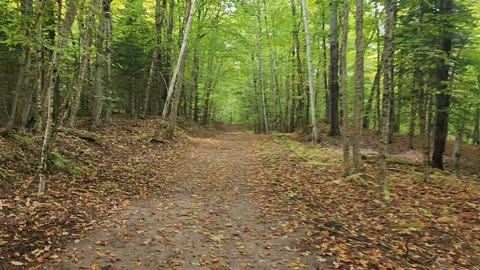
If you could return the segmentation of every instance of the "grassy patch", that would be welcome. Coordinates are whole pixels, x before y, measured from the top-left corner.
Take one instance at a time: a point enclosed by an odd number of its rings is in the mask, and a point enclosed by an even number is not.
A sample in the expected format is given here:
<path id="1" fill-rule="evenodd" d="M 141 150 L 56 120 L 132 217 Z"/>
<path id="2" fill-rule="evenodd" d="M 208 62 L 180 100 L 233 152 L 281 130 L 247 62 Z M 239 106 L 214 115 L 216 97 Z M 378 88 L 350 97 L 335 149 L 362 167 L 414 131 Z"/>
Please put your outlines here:
<path id="1" fill-rule="evenodd" d="M 341 160 L 340 155 L 334 150 L 336 149 L 322 147 L 318 145 L 313 144 L 307 144 L 296 141 L 292 139 L 290 134 L 274 132 L 272 134 L 274 141 L 286 147 L 290 151 L 289 157 L 299 159 L 303 161 L 309 165 L 316 167 L 326 167 L 333 164 L 338 164 Z"/>
<path id="2" fill-rule="evenodd" d="M 26 150 L 31 149 L 31 147 L 34 141 L 32 137 L 26 134 L 20 133 L 18 133 L 13 135 L 16 141 L 19 142 L 20 146 L 20 147 L 22 150 Z"/>
<path id="3" fill-rule="evenodd" d="M 84 174 L 86 170 L 85 167 L 81 166 L 77 166 L 76 164 L 62 156 L 60 153 L 54 152 L 50 155 L 49 161 L 50 163 L 53 167 L 66 172 L 72 176 Z M 31 164 L 32 166 L 36 164 L 35 162 L 35 164 Z"/>

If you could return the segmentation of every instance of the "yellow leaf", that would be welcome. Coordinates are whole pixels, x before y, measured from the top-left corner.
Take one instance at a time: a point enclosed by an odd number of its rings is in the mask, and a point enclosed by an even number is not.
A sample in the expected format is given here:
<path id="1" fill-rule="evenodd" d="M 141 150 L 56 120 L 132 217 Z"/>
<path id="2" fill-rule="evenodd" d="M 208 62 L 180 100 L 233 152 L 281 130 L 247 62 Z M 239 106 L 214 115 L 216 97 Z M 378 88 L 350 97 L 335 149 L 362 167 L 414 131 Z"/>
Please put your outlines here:
<path id="1" fill-rule="evenodd" d="M 100 265 L 96 264 L 92 264 L 94 265 L 91 265 L 90 269 L 93 270 L 101 270 L 102 269 Z"/>
<path id="2" fill-rule="evenodd" d="M 10 261 L 10 264 L 17 266 L 21 266 L 25 264 L 24 263 L 17 261 Z"/>

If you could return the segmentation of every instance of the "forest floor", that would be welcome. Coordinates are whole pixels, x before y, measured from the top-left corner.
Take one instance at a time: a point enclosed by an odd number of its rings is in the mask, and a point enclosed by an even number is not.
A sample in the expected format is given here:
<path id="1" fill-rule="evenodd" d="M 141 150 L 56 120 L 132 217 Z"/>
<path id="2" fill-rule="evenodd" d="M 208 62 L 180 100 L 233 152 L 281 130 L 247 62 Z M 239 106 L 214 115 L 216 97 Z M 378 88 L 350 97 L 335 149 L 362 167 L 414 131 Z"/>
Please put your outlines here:
<path id="1" fill-rule="evenodd" d="M 155 121 L 145 121 L 132 129 L 124 123 L 100 132 L 101 142 L 92 144 L 67 135 L 59 137 L 58 156 L 52 162 L 54 169 L 48 183 L 48 195 L 40 199 L 30 196 L 35 187 L 19 188 L 24 179 L 33 180 L 32 156 L 36 138 L 29 141 L 24 137 L 0 142 L 0 147 L 24 146 L 14 154 L 16 158 L 1 155 L 4 174 L 14 174 L 11 165 L 23 160 L 28 164 L 17 169 L 20 179 L 11 180 L 10 186 L 3 187 L 6 196 L 0 198 L 0 269 L 284 269 L 480 269 L 480 184 L 476 176 L 434 172 L 429 183 L 422 182 L 418 168 L 409 164 L 389 164 L 389 198 L 378 192 L 374 180 L 375 164 L 365 163 L 365 174 L 342 178 L 341 152 L 336 145 L 300 143 L 297 136 L 287 134 L 257 135 L 230 128 L 215 133 L 192 130 L 168 144 L 151 144 L 147 140 Z"/>

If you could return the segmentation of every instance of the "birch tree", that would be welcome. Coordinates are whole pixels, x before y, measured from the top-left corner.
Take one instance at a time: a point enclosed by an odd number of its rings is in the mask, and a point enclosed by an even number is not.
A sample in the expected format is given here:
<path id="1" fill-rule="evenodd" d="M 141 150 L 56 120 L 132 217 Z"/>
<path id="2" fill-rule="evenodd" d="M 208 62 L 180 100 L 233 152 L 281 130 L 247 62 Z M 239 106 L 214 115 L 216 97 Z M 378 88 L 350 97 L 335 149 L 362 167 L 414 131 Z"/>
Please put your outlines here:
<path id="1" fill-rule="evenodd" d="M 172 137 L 174 129 L 176 124 L 176 120 L 178 108 L 178 103 L 180 99 L 182 89 L 181 87 L 183 76 L 185 63 L 187 54 L 189 35 L 191 29 L 194 16 L 195 8 L 198 0 L 194 0 L 191 4 L 189 9 L 188 16 L 184 31 L 183 39 L 180 51 L 175 69 L 171 79 L 167 94 L 167 96 L 162 113 L 162 123 L 156 128 L 154 135 L 154 139 L 158 140 L 162 129 L 165 127 L 165 123 L 163 121 L 167 121 L 167 130 L 166 134 L 168 139 Z M 171 105 L 174 92 L 176 95 L 176 101 Z"/>
<path id="2" fill-rule="evenodd" d="M 67 41 L 70 35 L 72 26 L 77 13 L 77 5 L 76 1 L 71 1 L 68 6 L 64 21 L 56 40 L 56 50 L 53 51 L 48 76 L 48 83 L 46 95 L 47 99 L 47 103 L 46 120 L 43 143 L 42 145 L 40 166 L 39 179 L 40 177 L 38 192 L 39 197 L 45 193 L 46 175 L 48 165 L 47 161 L 50 154 L 53 142 L 52 138 L 54 138 L 53 133 L 54 132 L 53 128 L 54 117 L 53 113 L 54 103 L 54 88 L 60 72 L 61 55 L 62 51 L 67 45 Z"/>
<path id="3" fill-rule="evenodd" d="M 306 0 L 301 0 L 302 11 L 303 17 L 304 30 L 305 32 L 306 44 L 308 68 L 309 92 L 310 100 L 310 109 L 312 124 L 312 138 L 314 142 L 318 142 L 318 127 L 316 119 L 316 108 L 315 99 L 316 101 L 315 95 L 316 97 L 314 86 L 314 75 L 312 54 L 311 47 L 311 39 L 308 24 L 308 20 L 306 4 Z"/>

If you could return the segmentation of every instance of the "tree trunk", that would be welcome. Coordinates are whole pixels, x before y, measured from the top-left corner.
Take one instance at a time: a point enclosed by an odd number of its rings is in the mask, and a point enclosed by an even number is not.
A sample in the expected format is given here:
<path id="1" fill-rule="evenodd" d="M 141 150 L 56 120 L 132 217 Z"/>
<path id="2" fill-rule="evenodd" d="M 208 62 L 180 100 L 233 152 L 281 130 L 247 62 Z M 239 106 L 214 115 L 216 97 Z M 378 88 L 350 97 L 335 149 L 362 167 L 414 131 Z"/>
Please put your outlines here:
<path id="1" fill-rule="evenodd" d="M 326 21 L 325 14 L 325 9 L 323 2 L 322 3 L 321 19 L 322 23 L 322 63 L 323 73 L 322 71 L 323 81 L 323 85 L 325 93 L 325 121 L 330 124 L 330 115 L 331 111 L 330 104 L 329 87 L 327 69 L 327 50 L 325 30 Z"/>
<path id="2" fill-rule="evenodd" d="M 480 145 L 480 110 L 478 107 L 476 110 L 474 121 L 474 129 L 472 137 L 474 146 L 475 145 Z"/>
<path id="3" fill-rule="evenodd" d="M 200 72 L 200 66 L 199 39 L 200 35 L 198 33 L 197 38 L 196 47 L 194 53 L 193 65 L 192 74 L 192 85 L 193 107 L 193 120 L 196 122 L 200 121 L 199 120 L 199 91 L 198 87 Z"/>
<path id="4" fill-rule="evenodd" d="M 165 120 L 169 117 L 168 120 L 167 133 L 166 131 L 167 138 L 173 136 L 173 132 L 175 127 L 179 101 L 181 96 L 182 87 L 182 83 L 179 79 L 183 79 L 184 66 L 185 64 L 187 53 L 189 34 L 192 26 L 194 11 L 195 13 L 195 7 L 198 1 L 199 0 L 193 0 L 193 4 L 192 2 L 187 9 L 188 16 L 185 27 L 182 44 L 175 69 L 171 79 L 167 95 L 162 114 L 162 119 Z M 164 126 L 162 122 L 155 130 L 154 139 L 158 139 L 160 135 L 161 130 Z M 172 104 L 172 108 L 170 108 L 170 104 L 175 90 L 178 92 L 175 99 L 174 103 Z M 177 90 L 176 87 L 181 87 Z"/>
<path id="5" fill-rule="evenodd" d="M 427 115 L 428 101 L 427 96 L 425 92 L 423 78 L 423 74 L 418 71 L 415 77 L 416 82 L 417 80 L 418 102 L 419 126 L 419 131 L 422 142 L 423 164 L 423 171 L 424 169 L 423 178 L 424 181 L 428 181 L 430 173 L 430 165 L 429 142 L 430 138 L 428 134 L 428 130 L 427 126 L 429 121 Z"/>
<path id="6" fill-rule="evenodd" d="M 104 86 L 103 74 L 105 63 L 104 37 L 106 36 L 106 13 L 110 8 L 110 4 L 112 0 L 102 0 L 97 9 L 100 15 L 98 23 L 98 27 L 95 48 L 96 46 L 96 57 L 94 71 L 94 93 L 91 122 L 90 127 L 91 130 L 95 130 L 99 123 L 101 116 L 103 107 L 104 91 Z"/>
<path id="7" fill-rule="evenodd" d="M 110 100 L 106 109 L 106 119 L 107 123 L 111 124 L 112 120 L 111 115 L 112 115 L 113 105 L 112 101 L 113 95 L 111 80 L 112 80 L 112 44 L 113 40 L 112 25 L 112 16 L 110 4 L 107 6 L 106 15 L 105 13 L 106 19 L 105 25 L 106 37 L 105 47 L 106 53 L 105 51 L 106 57 L 106 77 L 105 90 Z M 111 2 L 112 0 L 108 0 Z"/>
<path id="8" fill-rule="evenodd" d="M 257 53 L 258 69 L 260 88 L 262 106 L 263 116 L 263 121 L 265 133 L 268 134 L 269 132 L 269 128 L 268 117 L 266 97 L 265 88 L 265 77 L 263 67 L 262 43 L 262 38 L 263 34 L 262 25 L 261 13 L 262 11 L 261 4 L 260 0 L 257 0 L 257 28 L 258 26 L 257 33 L 256 41 L 257 49 Z"/>
<path id="9" fill-rule="evenodd" d="M 329 74 L 330 104 L 330 127 L 329 136 L 336 136 L 340 135 L 339 122 L 339 113 L 338 106 L 339 94 L 338 71 L 338 61 L 339 57 L 338 44 L 338 29 L 337 20 L 338 0 L 329 0 L 330 18 L 330 70 Z"/>
<path id="10" fill-rule="evenodd" d="M 71 101 L 69 118 L 67 121 L 67 126 L 71 128 L 74 127 L 76 116 L 78 112 L 80 107 L 80 103 L 83 87 L 83 85 L 87 71 L 90 59 L 90 54 L 92 41 L 92 37 L 93 29 L 95 25 L 95 13 L 93 10 L 89 9 L 88 19 L 83 45 L 84 50 L 82 56 L 77 76 L 72 86 L 72 99 Z M 99 4 L 99 0 L 93 0 L 92 5 L 96 8 Z"/>
<path id="11" fill-rule="evenodd" d="M 393 91 L 393 73 L 392 73 L 394 46 L 393 42 L 394 12 L 394 0 L 385 0 L 385 10 L 386 14 L 385 29 L 384 52 L 383 60 L 384 62 L 384 87 L 382 113 L 380 145 L 379 162 L 378 185 L 383 191 L 385 196 L 388 194 L 386 177 L 387 171 L 386 157 L 388 149 L 388 141 L 389 137 L 391 96 Z"/>
<path id="12" fill-rule="evenodd" d="M 352 137 L 353 155 L 353 160 L 355 172 L 359 173 L 363 171 L 361 160 L 360 149 L 362 138 L 362 128 L 361 124 L 362 116 L 362 106 L 364 86 L 364 58 L 363 19 L 363 8 L 364 10 L 363 0 L 356 0 L 356 41 L 355 39 L 356 48 L 355 80 L 355 94 L 353 131 Z"/>
<path id="13" fill-rule="evenodd" d="M 308 24 L 308 19 L 306 5 L 306 1 L 302 0 L 301 3 L 302 7 L 303 19 L 304 28 L 306 41 L 306 45 L 308 64 L 308 71 L 309 87 L 310 105 L 310 109 L 312 124 L 312 133 L 313 137 L 312 138 L 314 142 L 318 142 L 318 128 L 316 118 L 316 109 L 315 98 L 314 79 L 313 62 L 311 48 L 311 41 Z"/>
<path id="14" fill-rule="evenodd" d="M 458 171 L 460 166 L 459 167 L 462 149 L 463 139 L 463 130 L 459 130 L 456 135 L 453 149 L 452 154 L 452 169 L 456 171 Z"/>
<path id="15" fill-rule="evenodd" d="M 380 80 L 382 72 L 382 68 L 383 64 L 382 64 L 380 59 L 378 59 L 379 63 L 377 65 L 377 70 L 375 74 L 374 81 L 372 85 L 371 89 L 367 103 L 365 110 L 365 113 L 363 117 L 363 122 L 362 127 L 366 129 L 370 128 L 370 121 L 372 117 L 373 107 L 373 102 L 374 98 L 379 91 L 380 85 Z"/>
<path id="16" fill-rule="evenodd" d="M 419 70 L 415 70 L 413 76 L 414 77 L 412 90 L 413 89 L 412 93 L 413 97 L 411 98 L 410 107 L 410 117 L 409 128 L 408 141 L 408 145 L 409 149 L 414 149 L 415 130 L 416 126 L 416 122 L 417 114 L 419 106 L 418 97 L 419 99 L 419 91 L 417 88 L 417 84 L 419 83 L 419 79 L 416 78 L 420 75 L 417 75 L 421 72 Z"/>
<path id="17" fill-rule="evenodd" d="M 450 103 L 450 94 L 447 93 L 448 87 L 446 82 L 449 80 L 449 67 L 446 58 L 441 58 L 436 72 L 437 80 L 437 89 L 439 92 L 436 96 L 436 115 L 435 124 L 434 145 L 434 149 L 432 159 L 432 167 L 434 168 L 443 169 L 443 157 L 445 150 L 445 146 L 448 134 L 449 109 Z M 452 38 L 450 33 L 451 25 L 449 25 L 443 30 L 442 49 L 445 55 L 449 56 L 452 48 Z M 442 0 L 441 3 L 440 14 L 449 16 L 453 11 L 453 0 Z"/>
<path id="18" fill-rule="evenodd" d="M 11 128 L 18 124 L 22 121 L 20 116 L 25 109 L 21 106 L 23 103 L 28 104 L 28 102 L 24 102 L 25 97 L 28 86 L 30 79 L 30 74 L 32 55 L 32 49 L 30 48 L 31 44 L 25 44 L 21 46 L 23 62 L 17 75 L 17 79 L 13 98 L 12 103 L 10 110 L 10 117 L 7 123 L 6 128 L 6 132 L 9 132 Z M 33 8 L 31 0 L 22 0 L 21 3 L 21 13 L 23 17 L 27 18 L 32 16 L 32 10 Z M 26 23 L 21 24 L 25 30 L 24 34 L 27 39 L 32 39 L 34 30 L 38 27 L 36 25 L 32 26 Z M 39 14 L 42 12 L 43 2 L 39 8 Z M 39 20 L 38 16 L 35 24 L 39 24 Z"/>
<path id="19" fill-rule="evenodd" d="M 145 92 L 144 102 L 142 110 L 141 117 L 144 118 L 148 114 L 149 110 L 150 101 L 150 97 L 153 86 L 157 68 L 158 65 L 161 61 L 162 52 L 161 48 L 162 44 L 162 39 L 163 15 L 163 9 L 160 0 L 156 0 L 155 18 L 156 34 L 156 42 L 153 54 L 149 71 L 149 75 L 147 81 Z"/>
<path id="20" fill-rule="evenodd" d="M 42 196 L 45 192 L 46 176 L 48 165 L 47 161 L 50 154 L 53 143 L 54 134 L 53 123 L 54 89 L 60 70 L 61 55 L 60 52 L 66 45 L 71 32 L 71 28 L 77 13 L 77 9 L 76 0 L 69 3 L 67 12 L 56 43 L 57 50 L 54 50 L 52 55 L 51 64 L 48 75 L 49 80 L 46 92 L 47 102 L 46 120 L 44 136 L 41 153 L 40 172 L 39 171 L 40 180 L 37 196 Z"/>
<path id="21" fill-rule="evenodd" d="M 348 22 L 349 14 L 349 0 L 344 0 L 343 5 L 343 15 L 342 20 L 343 22 L 341 43 L 340 52 L 341 95 L 342 115 L 342 124 L 343 146 L 343 154 L 344 172 L 344 176 L 350 175 L 350 138 L 349 121 L 348 98 L 348 85 L 347 62 L 348 40 L 349 20 Z"/>

